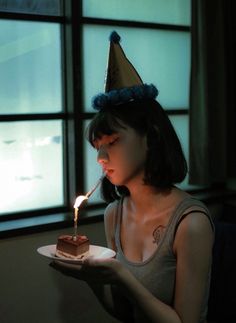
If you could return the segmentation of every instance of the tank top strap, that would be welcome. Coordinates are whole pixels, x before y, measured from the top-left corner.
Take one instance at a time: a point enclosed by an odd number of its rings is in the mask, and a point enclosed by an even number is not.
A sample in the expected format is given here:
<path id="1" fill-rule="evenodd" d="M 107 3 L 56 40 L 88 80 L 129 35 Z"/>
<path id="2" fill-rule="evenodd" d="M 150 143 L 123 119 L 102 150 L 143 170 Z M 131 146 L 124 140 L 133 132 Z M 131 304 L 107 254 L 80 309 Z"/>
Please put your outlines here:
<path id="1" fill-rule="evenodd" d="M 121 198 L 118 202 L 116 210 L 115 219 L 115 242 L 117 247 L 120 248 L 120 230 L 122 218 L 122 213 L 124 197 L 121 197 Z"/>

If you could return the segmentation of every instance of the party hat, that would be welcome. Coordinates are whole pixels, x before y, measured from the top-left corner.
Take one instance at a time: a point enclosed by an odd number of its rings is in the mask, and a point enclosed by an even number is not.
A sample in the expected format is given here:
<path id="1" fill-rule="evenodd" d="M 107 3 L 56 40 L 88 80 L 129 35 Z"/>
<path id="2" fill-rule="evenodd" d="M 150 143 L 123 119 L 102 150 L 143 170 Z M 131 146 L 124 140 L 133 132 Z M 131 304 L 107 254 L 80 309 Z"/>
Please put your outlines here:
<path id="1" fill-rule="evenodd" d="M 136 70 L 126 56 L 120 44 L 120 37 L 114 30 L 110 36 L 110 46 L 109 51 L 107 68 L 107 72 L 105 80 L 105 93 L 99 94 L 93 98 L 93 109 L 99 110 L 107 106 L 112 105 L 118 105 L 123 104 L 132 100 L 151 99 L 155 99 L 158 94 L 158 90 L 156 88 L 153 84 L 144 84 L 141 78 Z"/>
<path id="2" fill-rule="evenodd" d="M 115 31 L 110 34 L 110 45 L 108 59 L 107 69 L 107 73 L 105 81 L 105 92 L 109 92 L 109 91 L 126 87 L 130 87 L 143 84 L 141 78 L 135 68 L 127 58 L 120 44 L 120 37 Z"/>

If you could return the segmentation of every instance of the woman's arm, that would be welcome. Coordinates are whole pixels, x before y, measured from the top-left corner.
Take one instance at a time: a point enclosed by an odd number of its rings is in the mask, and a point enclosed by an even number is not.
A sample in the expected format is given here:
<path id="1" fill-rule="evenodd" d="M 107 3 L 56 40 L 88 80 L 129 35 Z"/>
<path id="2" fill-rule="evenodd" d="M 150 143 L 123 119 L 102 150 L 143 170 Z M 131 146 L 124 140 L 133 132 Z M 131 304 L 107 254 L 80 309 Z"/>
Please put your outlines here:
<path id="1" fill-rule="evenodd" d="M 198 319 L 203 301 L 206 296 L 206 290 L 209 277 L 212 260 L 212 251 L 214 240 L 214 234 L 212 226 L 207 216 L 201 213 L 191 213 L 181 222 L 177 231 L 175 241 L 174 247 L 177 259 L 176 287 L 175 292 L 175 307 L 177 312 L 181 315 L 183 322 L 198 322 Z"/>

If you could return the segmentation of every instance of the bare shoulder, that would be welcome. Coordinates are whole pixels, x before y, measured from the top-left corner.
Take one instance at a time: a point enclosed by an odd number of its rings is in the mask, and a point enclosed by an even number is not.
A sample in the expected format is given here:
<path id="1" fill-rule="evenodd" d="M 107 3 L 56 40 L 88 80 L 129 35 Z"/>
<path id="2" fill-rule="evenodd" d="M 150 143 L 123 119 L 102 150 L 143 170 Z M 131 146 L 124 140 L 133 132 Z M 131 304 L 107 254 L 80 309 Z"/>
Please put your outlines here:
<path id="1" fill-rule="evenodd" d="M 181 231 L 183 233 L 200 236 L 202 235 L 209 234 L 213 234 L 214 230 L 210 219 L 210 216 L 208 216 L 199 209 L 199 211 L 191 212 L 192 211 L 186 212 L 187 214 L 180 223 L 177 231 Z"/>
<path id="2" fill-rule="evenodd" d="M 203 244 L 207 244 L 212 245 L 214 238 L 214 229 L 210 219 L 207 215 L 203 213 L 199 209 L 199 212 L 195 211 L 196 212 L 190 212 L 183 218 L 179 224 L 176 233 L 174 246 L 175 245 L 176 248 L 178 244 L 186 243 L 199 244 L 197 245 Z"/>

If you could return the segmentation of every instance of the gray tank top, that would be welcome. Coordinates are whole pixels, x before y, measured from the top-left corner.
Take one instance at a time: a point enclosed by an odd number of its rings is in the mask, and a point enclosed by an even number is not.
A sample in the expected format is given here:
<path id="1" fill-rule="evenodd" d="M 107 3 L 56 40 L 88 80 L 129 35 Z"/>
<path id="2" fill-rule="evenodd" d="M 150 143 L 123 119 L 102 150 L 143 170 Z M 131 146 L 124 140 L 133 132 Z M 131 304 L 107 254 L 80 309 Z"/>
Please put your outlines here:
<path id="1" fill-rule="evenodd" d="M 121 224 L 123 199 L 121 199 L 117 205 L 115 217 L 115 240 L 117 251 L 116 258 L 128 268 L 133 274 L 154 296 L 168 305 L 173 306 L 175 285 L 176 265 L 176 258 L 173 252 L 173 245 L 177 228 L 182 219 L 190 213 L 195 212 L 199 212 L 203 213 L 208 217 L 214 231 L 213 222 L 206 206 L 201 202 L 193 198 L 185 198 L 176 208 L 170 219 L 164 234 L 155 252 L 148 259 L 143 262 L 132 262 L 126 259 L 121 248 L 120 233 L 120 228 Z M 201 320 L 198 322 L 205 322 L 207 313 L 207 307 L 210 283 L 210 271 L 209 273 L 209 277 L 201 312 Z M 137 312 L 134 313 L 135 321 L 141 321 L 142 319 Z"/>

